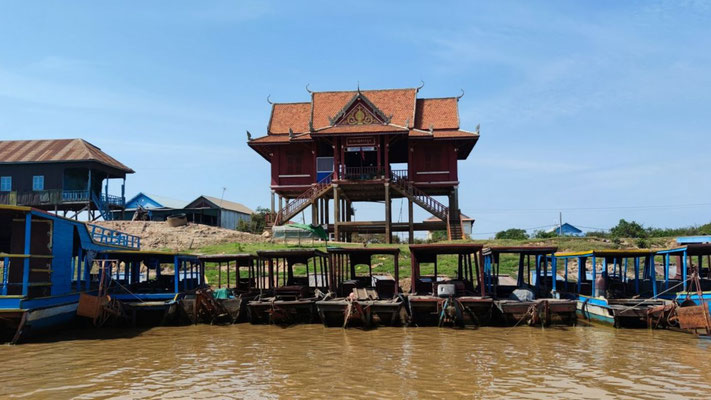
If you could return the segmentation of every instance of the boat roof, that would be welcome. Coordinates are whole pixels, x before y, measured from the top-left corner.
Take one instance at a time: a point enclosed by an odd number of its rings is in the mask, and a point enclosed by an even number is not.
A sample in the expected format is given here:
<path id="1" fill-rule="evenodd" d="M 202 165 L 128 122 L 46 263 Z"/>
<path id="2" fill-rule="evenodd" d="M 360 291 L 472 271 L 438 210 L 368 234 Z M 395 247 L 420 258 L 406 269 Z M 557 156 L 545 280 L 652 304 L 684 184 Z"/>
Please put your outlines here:
<path id="1" fill-rule="evenodd" d="M 659 254 L 676 254 L 681 255 L 681 253 L 686 252 L 687 255 L 711 255 L 711 243 L 691 243 L 684 246 L 673 248 L 661 250 L 656 253 Z"/>
<path id="2" fill-rule="evenodd" d="M 277 258 L 300 257 L 306 257 L 327 256 L 327 253 L 320 250 L 311 248 L 312 249 L 289 249 L 267 250 L 261 250 L 257 251 L 257 256 L 264 258 Z"/>
<path id="3" fill-rule="evenodd" d="M 608 257 L 639 257 L 647 255 L 652 255 L 656 253 L 656 250 L 650 249 L 601 249 L 599 250 L 593 250 L 573 252 L 557 252 L 553 255 L 556 257 L 588 257 L 593 256 Z"/>
<path id="4" fill-rule="evenodd" d="M 252 254 L 246 253 L 238 253 L 236 254 L 221 254 L 201 255 L 197 257 L 202 261 L 218 262 L 241 261 L 255 260 L 257 256 Z"/>
<path id="5" fill-rule="evenodd" d="M 484 255 L 490 254 L 501 253 L 510 253 L 533 254 L 540 255 L 554 253 L 559 249 L 554 246 L 491 246 L 484 249 L 483 252 Z"/>
<path id="6" fill-rule="evenodd" d="M 453 243 L 451 244 L 418 244 L 409 246 L 411 253 L 416 254 L 459 254 L 472 253 L 480 251 L 483 249 L 483 245 L 472 243 Z"/>
<path id="7" fill-rule="evenodd" d="M 326 252 L 333 254 L 368 254 L 372 255 L 383 254 L 399 255 L 400 249 L 396 247 L 329 247 Z"/>
<path id="8" fill-rule="evenodd" d="M 102 251 L 101 254 L 105 254 L 111 257 L 123 260 L 129 260 L 138 261 L 150 258 L 157 259 L 162 263 L 174 262 L 175 257 L 186 259 L 193 259 L 197 260 L 197 256 L 192 254 L 186 253 L 167 251 L 139 250 L 109 250 L 107 251 Z"/>

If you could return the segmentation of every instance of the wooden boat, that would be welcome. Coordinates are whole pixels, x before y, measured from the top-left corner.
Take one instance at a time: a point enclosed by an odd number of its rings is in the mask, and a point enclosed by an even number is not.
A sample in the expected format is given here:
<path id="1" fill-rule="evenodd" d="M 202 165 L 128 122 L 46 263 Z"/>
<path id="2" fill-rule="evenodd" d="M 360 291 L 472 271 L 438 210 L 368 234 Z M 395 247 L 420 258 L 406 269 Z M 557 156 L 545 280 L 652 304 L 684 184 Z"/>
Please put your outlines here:
<path id="1" fill-rule="evenodd" d="M 576 319 L 576 299 L 552 298 L 551 293 L 553 279 L 557 279 L 557 275 L 549 272 L 548 266 L 553 254 L 557 251 L 557 247 L 529 246 L 492 246 L 483 250 L 484 280 L 488 291 L 494 298 L 494 316 L 497 323 L 505 325 L 517 325 L 522 323 L 549 325 L 555 323 L 570 325 L 574 324 Z M 501 273 L 501 258 L 508 256 L 518 258 L 518 272 L 516 282 L 510 279 L 506 280 Z M 534 271 L 531 270 L 531 258 L 534 259 Z"/>
<path id="2" fill-rule="evenodd" d="M 557 280 L 552 280 L 554 296 L 577 298 L 577 317 L 590 321 L 611 325 L 615 327 L 647 327 L 647 316 L 651 308 L 665 305 L 667 302 L 657 296 L 659 285 L 656 279 L 654 264 L 655 251 L 647 249 L 629 249 L 625 250 L 595 250 L 579 252 L 555 252 L 552 262 L 552 271 L 556 277 L 558 264 L 562 261 L 565 266 L 565 279 L 562 286 Z M 576 283 L 570 285 L 567 280 L 568 263 L 571 259 L 576 260 L 578 267 L 578 278 Z M 591 278 L 586 273 L 588 260 L 592 261 Z M 628 270 L 631 263 L 634 268 L 634 278 L 630 278 Z M 642 274 L 640 277 L 640 266 L 643 266 Z"/>
<path id="3" fill-rule="evenodd" d="M 400 251 L 398 248 L 379 248 L 354 247 L 350 248 L 327 248 L 331 261 L 332 275 L 334 279 L 335 297 L 322 300 L 316 303 L 320 318 L 325 326 L 335 326 L 344 327 L 354 325 L 359 325 L 367 328 L 380 325 L 390 326 L 399 325 L 405 322 L 405 316 L 401 315 L 403 300 L 399 286 L 399 272 L 398 259 Z M 389 276 L 373 275 L 373 257 L 384 255 L 393 257 L 393 274 Z M 357 274 L 358 265 L 368 266 L 367 275 Z"/>
<path id="4" fill-rule="evenodd" d="M 328 254 L 314 249 L 296 249 L 288 250 L 257 251 L 258 263 L 256 272 L 257 288 L 261 293 L 256 299 L 248 302 L 248 314 L 250 322 L 254 324 L 268 324 L 289 325 L 297 323 L 309 323 L 320 322 L 315 302 L 322 299 L 330 286 L 329 263 Z"/>
<path id="5" fill-rule="evenodd" d="M 100 252 L 93 261 L 94 279 L 96 284 L 101 290 L 95 294 L 84 294 L 80 299 L 80 315 L 90 318 L 94 321 L 105 321 L 111 316 L 118 325 L 125 324 L 147 326 L 187 324 L 191 320 L 183 311 L 181 301 L 187 296 L 194 295 L 194 291 L 204 286 L 204 275 L 197 256 L 174 252 L 129 250 L 110 250 Z M 97 308 L 96 304 L 104 304 Z"/>
<path id="6" fill-rule="evenodd" d="M 493 299 L 487 295 L 483 277 L 483 270 L 480 266 L 482 246 L 477 244 L 463 243 L 461 244 L 431 244 L 411 245 L 411 292 L 407 299 L 410 313 L 410 324 L 417 326 L 439 326 L 443 325 L 468 326 L 480 326 L 488 324 L 491 320 Z M 438 256 L 451 255 L 457 256 L 458 262 L 457 276 L 453 278 L 439 276 L 437 266 Z M 425 276 L 422 265 L 426 263 L 433 264 L 433 273 Z"/>
<path id="7" fill-rule="evenodd" d="M 47 212 L 27 207 L 0 205 L 0 261 L 2 268 L 2 284 L 0 290 L 0 341 L 9 341 L 14 343 L 35 334 L 54 330 L 75 320 L 80 293 L 96 290 L 90 279 L 89 269 L 96 254 L 111 249 L 140 249 L 140 238 L 102 227 L 60 217 Z"/>
<path id="8" fill-rule="evenodd" d="M 260 295 L 260 291 L 257 287 L 256 272 L 257 256 L 250 254 L 223 254 L 219 255 L 206 255 L 198 257 L 206 273 L 211 268 L 216 268 L 217 282 L 207 282 L 213 290 L 197 293 L 194 300 L 186 299 L 183 303 L 187 314 L 194 315 L 193 323 L 201 322 L 206 323 L 227 322 L 232 323 L 247 322 L 247 302 Z M 211 295 L 212 299 L 203 296 Z"/>

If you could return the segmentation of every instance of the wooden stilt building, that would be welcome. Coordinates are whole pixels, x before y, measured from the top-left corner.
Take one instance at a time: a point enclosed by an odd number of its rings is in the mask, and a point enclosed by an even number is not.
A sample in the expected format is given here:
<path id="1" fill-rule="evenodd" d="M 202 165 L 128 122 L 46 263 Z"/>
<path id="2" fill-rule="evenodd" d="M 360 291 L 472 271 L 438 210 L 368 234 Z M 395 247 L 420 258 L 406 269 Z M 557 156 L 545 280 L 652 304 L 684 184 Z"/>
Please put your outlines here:
<path id="1" fill-rule="evenodd" d="M 255 139 L 248 131 L 248 145 L 271 163 L 272 225 L 283 225 L 310 206 L 313 224 L 326 225 L 336 240 L 347 241 L 353 232 L 370 233 L 384 233 L 388 243 L 396 231 L 408 232 L 411 243 L 416 230 L 447 230 L 449 239 L 462 239 L 458 192 L 458 161 L 466 159 L 478 140 L 480 133 L 461 130 L 459 125 L 458 104 L 460 97 L 438 98 L 417 98 L 419 88 L 402 89 L 310 92 L 311 101 L 301 103 L 274 103 L 266 135 Z M 378 221 L 354 221 L 354 202 L 385 202 L 385 219 Z M 408 199 L 408 218 L 406 223 L 392 223 L 391 201 L 397 198 Z M 412 216 L 414 203 L 437 217 L 439 221 L 415 223 Z M 446 196 L 448 205 L 443 204 L 432 196 Z"/>

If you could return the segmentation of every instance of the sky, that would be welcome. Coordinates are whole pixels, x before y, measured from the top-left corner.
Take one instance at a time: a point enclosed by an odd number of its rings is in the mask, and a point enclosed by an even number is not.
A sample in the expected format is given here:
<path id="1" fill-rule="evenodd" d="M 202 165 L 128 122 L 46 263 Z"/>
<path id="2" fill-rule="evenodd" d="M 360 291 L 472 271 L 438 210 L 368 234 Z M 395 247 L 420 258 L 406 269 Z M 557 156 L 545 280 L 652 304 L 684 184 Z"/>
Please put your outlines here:
<path id="1" fill-rule="evenodd" d="M 711 2 L 680 0 L 650 1 L 477 1 L 455 2 L 407 1 L 397 2 L 127 1 L 123 2 L 67 1 L 20 2 L 0 0 L 0 138 L 7 139 L 85 138 L 136 171 L 127 180 L 127 196 L 143 191 L 187 201 L 204 194 L 236 200 L 252 208 L 270 205 L 269 164 L 246 145 L 246 129 L 256 136 L 265 135 L 270 111 L 267 96 L 276 102 L 309 101 L 306 85 L 316 91 L 417 87 L 424 81 L 419 97 L 447 97 L 465 93 L 459 103 L 461 128 L 471 130 L 481 124 L 481 138 L 467 160 L 459 161 L 461 210 L 476 220 L 473 237 L 486 238 L 505 228 L 541 229 L 557 223 L 561 211 L 565 222 L 587 229 L 607 229 L 623 218 L 656 227 L 687 226 L 711 222 L 711 185 L 708 179 L 711 138 Z M 356 220 L 384 220 L 382 204 L 356 204 Z M 407 221 L 407 203 L 393 201 L 393 221 Z M 423 210 L 416 209 L 416 220 L 429 217 Z"/>

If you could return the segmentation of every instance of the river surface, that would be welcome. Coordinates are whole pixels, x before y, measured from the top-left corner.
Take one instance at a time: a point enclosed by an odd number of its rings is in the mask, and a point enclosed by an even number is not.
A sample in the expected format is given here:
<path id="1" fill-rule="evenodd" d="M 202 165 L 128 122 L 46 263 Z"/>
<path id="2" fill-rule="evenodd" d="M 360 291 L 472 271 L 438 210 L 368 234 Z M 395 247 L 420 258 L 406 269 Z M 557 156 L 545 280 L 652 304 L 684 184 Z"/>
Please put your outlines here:
<path id="1" fill-rule="evenodd" d="M 647 398 L 711 398 L 711 341 L 675 332 L 639 330 L 616 330 L 604 327 L 549 328 L 545 329 L 527 327 L 462 330 L 430 328 L 385 328 L 369 331 L 306 325 L 283 328 L 243 324 L 228 326 L 161 327 L 143 331 L 102 331 L 101 335 L 88 335 L 84 332 L 61 334 L 60 340 L 1 346 L 0 398 L 92 399 L 99 398 L 245 398 L 249 399 L 392 398 L 422 399 L 437 398 Z"/>

